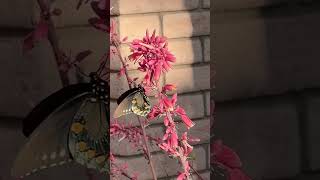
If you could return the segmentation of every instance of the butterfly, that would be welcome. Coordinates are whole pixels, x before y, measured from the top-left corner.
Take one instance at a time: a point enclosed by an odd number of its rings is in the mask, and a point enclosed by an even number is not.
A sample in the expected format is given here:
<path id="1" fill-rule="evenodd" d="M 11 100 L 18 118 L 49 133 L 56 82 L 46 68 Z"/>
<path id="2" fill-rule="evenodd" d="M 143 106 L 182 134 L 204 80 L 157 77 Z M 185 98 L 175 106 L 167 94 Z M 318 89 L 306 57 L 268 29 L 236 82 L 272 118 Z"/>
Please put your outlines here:
<path id="1" fill-rule="evenodd" d="M 124 115 L 130 114 L 133 113 L 140 116 L 147 116 L 151 110 L 151 106 L 150 99 L 146 96 L 145 91 L 143 87 L 139 85 L 139 86 L 129 90 L 123 93 L 117 100 L 118 107 L 116 109 L 113 115 L 113 118 L 118 118 Z"/>
<path id="2" fill-rule="evenodd" d="M 109 83 L 103 80 L 95 73 L 90 73 L 90 83 L 81 83 L 67 86 L 51 95 L 38 104 L 27 116 L 23 121 L 23 133 L 28 138 L 26 143 L 18 154 L 15 161 L 11 172 L 14 177 L 21 178 L 31 175 L 45 169 L 66 164 L 72 162 L 76 162 L 89 168 L 97 170 L 104 173 L 108 173 L 109 165 L 108 160 L 110 147 L 109 142 Z"/>

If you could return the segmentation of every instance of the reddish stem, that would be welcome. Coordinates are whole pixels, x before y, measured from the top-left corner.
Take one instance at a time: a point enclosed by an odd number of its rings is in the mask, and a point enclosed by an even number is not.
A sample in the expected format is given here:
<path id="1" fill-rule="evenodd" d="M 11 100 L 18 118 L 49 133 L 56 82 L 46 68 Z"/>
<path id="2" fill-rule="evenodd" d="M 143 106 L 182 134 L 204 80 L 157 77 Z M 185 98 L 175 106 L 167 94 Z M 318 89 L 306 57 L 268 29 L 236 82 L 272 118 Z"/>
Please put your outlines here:
<path id="1" fill-rule="evenodd" d="M 62 54 L 59 47 L 59 44 L 56 31 L 54 24 L 50 15 L 50 5 L 45 3 L 44 0 L 37 0 L 39 6 L 41 11 L 41 14 L 45 16 L 48 24 L 48 39 L 50 43 L 54 53 L 55 57 L 56 63 L 58 67 L 60 78 L 62 82 L 62 85 L 65 86 L 69 85 L 69 79 L 67 73 L 60 68 L 60 66 L 64 63 L 62 58 Z"/>
<path id="2" fill-rule="evenodd" d="M 200 180 L 204 180 L 201 176 L 194 168 L 191 164 L 189 165 L 191 168 L 196 174 Z"/>

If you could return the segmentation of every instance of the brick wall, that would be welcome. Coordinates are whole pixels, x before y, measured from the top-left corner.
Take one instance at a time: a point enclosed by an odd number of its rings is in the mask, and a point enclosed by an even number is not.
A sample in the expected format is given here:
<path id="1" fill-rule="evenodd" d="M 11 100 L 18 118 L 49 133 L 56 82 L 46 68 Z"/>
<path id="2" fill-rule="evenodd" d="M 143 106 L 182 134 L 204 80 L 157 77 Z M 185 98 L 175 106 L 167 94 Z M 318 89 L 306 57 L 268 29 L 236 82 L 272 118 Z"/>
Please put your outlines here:
<path id="1" fill-rule="evenodd" d="M 243 162 L 245 171 L 255 179 L 297 179 L 301 180 L 318 179 L 319 175 L 320 164 L 318 139 L 320 135 L 318 130 L 320 126 L 319 115 L 319 59 L 320 55 L 318 45 L 320 39 L 319 30 L 320 7 L 318 1 L 256 0 L 216 0 L 213 7 L 215 11 L 214 18 L 214 29 L 215 35 L 213 39 L 216 68 L 215 85 L 216 114 L 215 135 L 221 138 L 238 152 Z"/>
<path id="2" fill-rule="evenodd" d="M 210 56 L 210 42 L 209 38 L 210 32 L 210 16 L 209 12 L 210 2 L 198 0 L 172 0 L 168 1 L 162 0 L 140 0 L 133 3 L 129 0 L 114 0 L 110 2 L 114 8 L 112 14 L 114 19 L 118 24 L 118 30 L 121 37 L 128 36 L 130 40 L 144 36 L 147 28 L 151 32 L 155 29 L 159 35 L 167 36 L 169 43 L 169 48 L 176 57 L 177 61 L 171 71 L 162 79 L 162 83 L 174 83 L 177 85 L 179 94 L 178 101 L 186 110 L 189 115 L 197 124 L 191 131 L 191 135 L 201 137 L 202 141 L 196 145 L 194 151 L 196 156 L 195 167 L 198 171 L 204 175 L 204 178 L 209 179 L 209 161 L 208 163 L 209 151 L 208 141 L 209 137 L 209 108 L 208 104 L 210 96 L 209 94 L 210 84 L 209 80 L 210 72 L 209 66 Z M 114 150 L 125 156 L 124 161 L 128 161 L 134 171 L 138 169 L 141 179 L 147 179 L 151 178 L 149 167 L 143 157 L 132 150 L 125 148 L 125 144 L 118 147 L 114 144 Z M 179 168 L 176 161 L 170 159 L 165 155 L 160 152 L 156 153 L 160 149 L 154 149 L 154 160 L 156 167 L 158 176 L 167 179 L 176 175 Z M 117 80 L 116 73 L 121 66 L 114 59 L 111 63 L 111 67 L 115 72 L 111 74 L 111 96 L 114 100 L 123 92 L 128 89 L 125 79 Z M 149 131 L 150 132 L 160 135 L 164 133 L 163 121 L 152 122 Z M 141 77 L 141 74 L 133 69 L 128 74 Z M 123 55 L 128 55 L 128 50 L 123 50 Z M 113 101 L 111 110 L 117 107 Z M 179 129 L 184 130 L 183 123 Z M 140 169 L 144 169 L 144 171 L 139 171 Z"/>

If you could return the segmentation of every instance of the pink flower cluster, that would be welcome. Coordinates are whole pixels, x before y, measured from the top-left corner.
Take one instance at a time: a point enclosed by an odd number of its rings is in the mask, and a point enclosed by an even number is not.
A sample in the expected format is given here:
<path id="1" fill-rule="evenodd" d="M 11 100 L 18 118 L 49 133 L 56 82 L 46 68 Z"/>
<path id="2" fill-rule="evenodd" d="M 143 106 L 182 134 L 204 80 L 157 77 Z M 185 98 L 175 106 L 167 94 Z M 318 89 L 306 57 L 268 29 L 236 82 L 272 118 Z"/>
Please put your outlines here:
<path id="1" fill-rule="evenodd" d="M 146 35 L 142 40 L 138 39 L 133 40 L 130 46 L 132 54 L 129 56 L 129 60 L 139 64 L 139 70 L 146 73 L 144 80 L 144 84 L 157 83 L 162 73 L 168 71 L 171 67 L 171 63 L 175 62 L 175 56 L 169 52 L 168 48 L 168 44 L 166 38 L 160 36 L 156 36 L 154 31 L 151 37 L 147 29 Z"/>
<path id="2" fill-rule="evenodd" d="M 188 129 L 189 129 L 195 125 L 191 119 L 187 115 L 184 109 L 177 104 L 178 96 L 176 92 L 170 99 L 167 93 L 176 90 L 176 86 L 172 84 L 169 84 L 159 87 L 159 80 L 161 75 L 169 70 L 175 61 L 175 57 L 168 49 L 168 44 L 166 38 L 161 36 L 155 36 L 155 30 L 150 37 L 148 31 L 146 31 L 146 35 L 142 40 L 136 39 L 130 44 L 132 54 L 128 57 L 132 61 L 139 64 L 139 70 L 145 73 L 142 83 L 148 93 L 149 89 L 158 91 L 155 96 L 158 100 L 158 104 L 154 105 L 151 111 L 147 117 L 149 121 L 159 117 L 163 117 L 164 123 L 166 130 L 165 134 L 162 139 L 162 142 L 157 145 L 170 156 L 178 159 L 183 168 L 178 177 L 178 180 L 189 179 L 190 173 L 190 165 L 187 158 L 194 148 L 188 143 L 188 138 L 186 132 L 179 138 L 174 118 L 179 117 Z"/>

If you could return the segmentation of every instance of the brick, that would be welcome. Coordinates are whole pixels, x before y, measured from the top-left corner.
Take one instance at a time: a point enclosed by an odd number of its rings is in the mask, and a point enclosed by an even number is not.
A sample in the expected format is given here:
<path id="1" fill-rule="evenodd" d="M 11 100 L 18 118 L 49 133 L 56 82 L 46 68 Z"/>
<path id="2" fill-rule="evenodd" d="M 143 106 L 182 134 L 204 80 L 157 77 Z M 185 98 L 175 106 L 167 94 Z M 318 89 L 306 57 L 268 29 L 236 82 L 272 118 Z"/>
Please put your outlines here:
<path id="1" fill-rule="evenodd" d="M 166 83 L 172 84 L 176 84 L 179 93 L 182 92 L 193 92 L 201 90 L 205 90 L 210 88 L 210 78 L 209 80 L 210 75 L 210 71 L 209 66 L 202 66 L 198 67 L 181 67 L 177 68 L 177 67 L 168 72 L 166 76 Z"/>
<path id="2" fill-rule="evenodd" d="M 206 110 L 206 115 L 209 116 L 210 114 L 211 107 L 210 100 L 211 99 L 210 96 L 210 92 L 206 92 L 205 95 Z"/>
<path id="3" fill-rule="evenodd" d="M 177 161 L 176 159 L 172 159 L 167 156 L 168 155 L 161 153 L 159 153 L 152 156 L 153 162 L 155 166 L 155 170 L 157 174 L 157 177 L 161 177 L 164 178 L 168 175 L 169 176 L 176 175 L 179 170 L 180 172 L 180 166 Z M 150 168 L 146 161 L 143 157 L 131 157 L 133 158 L 128 158 L 124 159 L 118 158 L 119 163 L 120 162 L 124 162 L 128 163 L 129 167 L 129 173 L 132 174 L 132 172 L 139 172 L 139 174 L 138 178 L 141 179 L 148 179 L 152 177 L 150 170 L 149 171 Z M 199 170 L 203 170 L 207 169 L 207 152 L 205 148 L 200 146 L 199 146 L 194 149 L 194 153 L 196 154 L 197 160 L 195 160 L 194 165 L 195 169 Z"/>
<path id="4" fill-rule="evenodd" d="M 291 16 L 281 16 L 277 17 L 263 16 L 257 11 L 247 11 L 236 13 L 227 13 L 215 16 L 215 37 L 214 35 L 215 48 L 216 70 L 219 75 L 215 77 L 217 87 L 215 100 L 220 101 L 265 95 L 266 94 L 277 94 L 293 90 L 298 90 L 306 88 L 319 87 L 320 78 L 316 67 L 319 65 L 318 57 L 320 56 L 318 49 L 313 45 L 320 36 L 318 33 L 320 29 L 315 21 L 320 17 L 317 13 L 307 13 L 303 15 Z M 302 61 L 301 57 L 309 57 Z M 301 38 L 300 34 L 306 34 Z"/>
<path id="5" fill-rule="evenodd" d="M 178 96 L 178 104 L 185 109 L 186 112 L 188 116 L 192 119 L 198 118 L 202 118 L 204 115 L 204 107 L 203 96 L 200 94 L 195 94 L 191 95 L 182 95 Z"/>
<path id="6" fill-rule="evenodd" d="M 104 33 L 96 30 L 90 27 L 77 27 L 75 28 L 59 29 L 57 32 L 60 40 L 61 48 L 68 54 L 70 51 L 73 59 L 74 59 L 77 54 L 85 50 L 91 50 L 93 53 L 80 63 L 81 70 L 88 75 L 91 72 L 96 72 L 100 64 L 100 61 L 103 55 L 109 51 L 108 44 L 108 36 Z"/>
<path id="7" fill-rule="evenodd" d="M 3 1 L 1 6 L 0 7 L 1 14 L 0 19 L 0 26 L 3 27 L 12 27 L 10 28 L 19 27 L 25 27 L 30 28 L 31 26 L 32 17 L 33 11 L 32 11 L 34 4 L 35 3 L 31 1 L 9 0 L 11 1 Z M 14 14 L 14 12 L 19 12 L 19 15 Z"/>
<path id="8" fill-rule="evenodd" d="M 204 61 L 206 62 L 210 62 L 210 52 L 211 54 L 210 47 L 210 37 L 206 37 L 206 39 L 205 37 L 203 41 L 204 47 Z"/>
<path id="9" fill-rule="evenodd" d="M 217 138 L 223 140 L 225 144 L 234 149 L 239 155 L 243 163 L 244 170 L 249 174 L 252 179 L 259 179 L 264 178 L 268 179 L 289 177 L 293 177 L 300 172 L 300 154 L 299 127 L 297 111 L 295 103 L 290 97 L 284 98 L 269 98 L 246 101 L 241 101 L 227 104 L 217 104 L 215 128 L 213 131 Z"/>
<path id="10" fill-rule="evenodd" d="M 113 8 L 110 13 L 112 14 L 110 15 L 119 15 L 120 14 L 119 9 L 119 2 L 118 4 L 119 0 L 111 0 L 110 3 L 110 7 Z"/>
<path id="11" fill-rule="evenodd" d="M 45 41 L 43 41 L 37 45 L 33 50 L 23 55 L 22 50 L 22 37 L 18 36 L 16 37 L 0 37 L 0 49 L 2 53 L 2 64 L 0 74 L 0 79 L 2 83 L 1 94 L 1 99 L 0 106 L 3 107 L 0 111 L 1 116 L 24 117 L 36 104 L 49 95 L 61 88 L 61 82 L 57 71 L 55 62 L 50 45 Z"/>
<path id="12" fill-rule="evenodd" d="M 191 64 L 198 63 L 202 61 L 202 53 L 201 43 L 199 39 L 197 38 L 193 38 L 191 39 L 185 39 L 169 40 L 168 45 L 169 43 L 169 50 L 174 54 L 176 58 L 176 63 L 175 61 L 174 65 L 187 64 Z"/>
<path id="13" fill-rule="evenodd" d="M 275 1 L 269 0 L 245 0 L 241 1 L 233 0 L 215 0 L 214 3 L 214 9 L 217 10 L 225 10 L 242 9 L 257 8 L 265 6 L 269 6 L 275 4 L 277 4 L 285 2 L 291 2 L 287 0 L 279 0 Z"/>
<path id="14" fill-rule="evenodd" d="M 120 37 L 124 37 L 128 35 L 129 41 L 136 38 L 142 38 L 148 28 L 151 33 L 154 29 L 159 33 L 157 34 L 161 33 L 160 24 L 160 20 L 159 16 L 155 15 L 147 15 L 143 16 L 121 16 L 117 19 L 119 19 L 119 26 Z"/>
<path id="15" fill-rule="evenodd" d="M 202 6 L 204 8 L 210 8 L 210 1 L 212 0 L 203 0 L 202 3 L 203 1 Z"/>
<path id="16" fill-rule="evenodd" d="M 192 143 L 193 144 L 200 144 L 209 143 L 210 137 L 210 119 L 203 119 L 199 120 L 194 120 L 195 126 L 194 126 L 188 130 L 187 129 L 184 123 L 182 123 L 182 122 L 178 124 L 178 133 L 180 137 L 184 132 L 187 132 L 189 137 L 195 138 L 199 138 L 200 140 L 200 142 Z"/>
<path id="17" fill-rule="evenodd" d="M 210 33 L 210 15 L 209 11 L 203 11 L 203 12 L 181 13 L 172 13 L 163 15 L 163 34 L 169 38 L 187 37 L 205 35 L 209 35 Z"/>
<path id="18" fill-rule="evenodd" d="M 119 143 L 119 140 L 123 137 L 116 137 L 111 139 L 110 149 L 115 155 L 128 156 L 136 155 L 144 153 L 141 151 L 142 143 L 138 148 L 133 146 L 133 144 L 129 142 L 126 138 L 122 140 Z M 148 136 L 150 136 L 154 138 L 162 138 L 164 134 L 164 130 L 162 126 L 150 126 L 146 128 L 146 132 Z M 154 144 L 150 144 L 149 147 L 151 151 L 151 152 L 160 151 L 160 148 Z M 143 140 L 141 139 L 142 141 L 140 142 L 143 142 Z"/>
<path id="19" fill-rule="evenodd" d="M 150 0 L 140 0 L 133 4 L 132 1 L 128 0 L 119 0 L 118 3 L 118 7 L 120 7 L 119 12 L 120 10 L 120 14 L 127 14 L 144 13 L 155 12 L 170 11 L 189 10 L 197 8 L 199 3 L 199 0 L 171 0 L 170 2 L 166 1 Z"/>
<path id="20" fill-rule="evenodd" d="M 316 170 L 320 169 L 320 157 L 319 155 L 320 145 L 317 143 L 320 136 L 319 130 L 317 128 L 319 124 L 320 110 L 319 112 L 320 98 L 319 93 L 314 92 L 312 93 L 306 93 L 305 96 L 305 115 L 304 119 L 305 127 L 306 127 L 303 132 L 305 135 L 306 142 L 308 146 L 304 148 L 307 153 L 307 157 L 308 167 L 310 167 L 310 170 Z"/>

